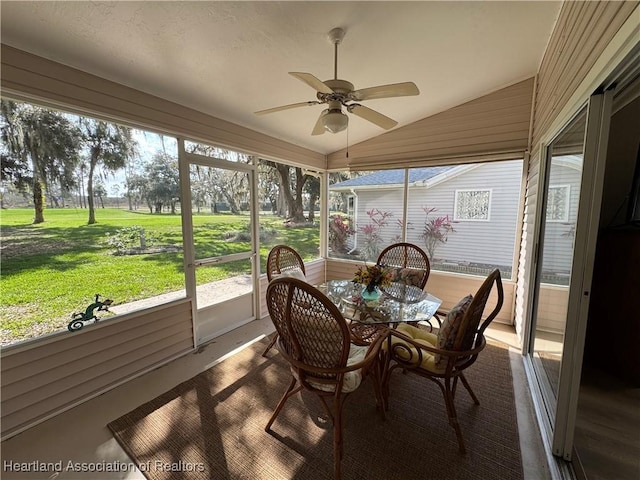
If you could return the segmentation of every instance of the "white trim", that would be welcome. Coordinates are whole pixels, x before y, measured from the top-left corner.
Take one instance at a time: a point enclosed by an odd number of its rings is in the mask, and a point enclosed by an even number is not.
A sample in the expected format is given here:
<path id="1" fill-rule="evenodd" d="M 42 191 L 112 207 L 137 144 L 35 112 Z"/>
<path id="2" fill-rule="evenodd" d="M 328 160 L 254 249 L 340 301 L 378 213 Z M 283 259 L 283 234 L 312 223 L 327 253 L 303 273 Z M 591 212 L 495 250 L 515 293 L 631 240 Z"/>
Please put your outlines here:
<path id="1" fill-rule="evenodd" d="M 471 164 L 457 165 L 452 169 L 437 175 L 429 179 L 422 181 L 418 182 L 414 182 L 414 186 L 420 185 L 428 188 L 432 188 L 437 185 L 444 182 L 454 178 L 476 168 L 480 167 L 483 163 L 484 164 L 488 162 L 480 162 Z M 446 165 L 437 165 L 437 167 L 444 166 L 448 166 Z M 414 167 L 417 168 L 425 168 L 423 167 Z"/>

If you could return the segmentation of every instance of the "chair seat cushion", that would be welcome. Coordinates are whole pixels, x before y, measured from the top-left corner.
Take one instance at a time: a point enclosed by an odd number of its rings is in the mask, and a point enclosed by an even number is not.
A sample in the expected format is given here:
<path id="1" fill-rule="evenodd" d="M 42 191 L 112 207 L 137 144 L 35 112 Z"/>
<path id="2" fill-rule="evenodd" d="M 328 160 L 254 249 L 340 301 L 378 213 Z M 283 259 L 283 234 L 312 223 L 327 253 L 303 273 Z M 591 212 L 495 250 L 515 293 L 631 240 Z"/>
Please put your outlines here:
<path id="1" fill-rule="evenodd" d="M 421 288 L 421 286 L 425 273 L 423 270 L 411 268 L 401 267 L 396 267 L 398 268 L 391 267 L 389 272 L 391 276 L 391 281 L 403 283 L 407 285 L 414 286 Z"/>
<path id="2" fill-rule="evenodd" d="M 446 365 L 437 365 L 435 355 L 428 351 L 415 346 L 397 337 L 392 336 L 391 341 L 392 345 L 403 345 L 406 349 L 402 348 L 393 349 L 393 355 L 404 361 L 410 361 L 411 358 L 417 362 L 419 355 L 418 350 L 421 350 L 422 360 L 420 363 L 420 368 L 436 373 L 444 373 Z M 436 347 L 437 335 L 405 323 L 399 323 L 396 330 L 411 338 L 415 344 L 421 345 L 432 348 Z"/>
<path id="3" fill-rule="evenodd" d="M 342 393 L 347 393 L 355 391 L 361 383 L 362 379 L 362 369 L 360 369 L 345 373 L 343 382 Z M 356 364 L 364 360 L 366 356 L 369 346 L 362 346 L 351 344 L 349 351 L 349 356 L 346 365 L 349 366 Z M 335 391 L 335 385 L 316 382 L 307 377 L 308 383 L 315 388 L 322 391 L 331 392 Z"/>
<path id="4" fill-rule="evenodd" d="M 293 269 L 284 270 L 280 273 L 272 274 L 272 280 L 278 278 L 285 277 L 293 278 L 307 282 L 305 275 L 300 268 L 291 268 Z"/>

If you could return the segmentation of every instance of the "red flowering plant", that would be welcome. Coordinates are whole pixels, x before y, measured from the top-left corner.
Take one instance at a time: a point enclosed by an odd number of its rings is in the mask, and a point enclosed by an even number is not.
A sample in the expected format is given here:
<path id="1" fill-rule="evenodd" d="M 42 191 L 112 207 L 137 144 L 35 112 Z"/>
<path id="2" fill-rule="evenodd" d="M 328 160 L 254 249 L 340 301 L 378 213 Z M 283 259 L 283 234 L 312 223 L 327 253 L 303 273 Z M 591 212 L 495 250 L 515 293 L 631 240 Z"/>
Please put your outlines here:
<path id="1" fill-rule="evenodd" d="M 377 287 L 383 287 L 390 286 L 392 281 L 392 275 L 389 269 L 381 265 L 377 265 L 366 266 L 359 266 L 354 276 L 353 282 L 361 284 L 365 286 L 367 291 L 373 291 Z"/>
<path id="2" fill-rule="evenodd" d="M 433 263 L 435 250 L 438 245 L 446 243 L 449 234 L 455 232 L 453 225 L 455 222 L 450 219 L 449 215 L 441 216 L 434 218 L 429 218 L 430 214 L 436 211 L 436 208 L 431 208 L 424 206 L 425 218 L 424 227 L 421 236 L 424 240 L 429 258 Z"/>

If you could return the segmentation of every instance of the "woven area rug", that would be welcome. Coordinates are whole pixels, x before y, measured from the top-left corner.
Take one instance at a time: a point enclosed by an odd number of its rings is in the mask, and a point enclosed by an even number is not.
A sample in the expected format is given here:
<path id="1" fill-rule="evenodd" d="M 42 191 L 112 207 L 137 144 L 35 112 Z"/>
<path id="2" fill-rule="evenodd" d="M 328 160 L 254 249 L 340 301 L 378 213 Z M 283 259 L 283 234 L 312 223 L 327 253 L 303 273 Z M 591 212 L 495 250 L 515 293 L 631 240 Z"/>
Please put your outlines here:
<path id="1" fill-rule="evenodd" d="M 250 479 L 254 480 L 287 479 L 312 480 L 333 478 L 332 427 L 318 399 L 311 394 L 303 393 L 290 399 L 273 426 L 274 436 L 265 432 L 264 427 L 290 379 L 288 368 L 276 349 L 272 349 L 269 358 L 260 357 L 267 341 L 260 341 L 109 424 L 114 436 L 150 480 L 196 479 Z M 467 454 L 460 454 L 454 431 L 448 424 L 441 391 L 436 385 L 415 375 L 394 372 L 391 382 L 390 407 L 385 421 L 377 411 L 371 381 L 366 381 L 346 402 L 344 420 L 344 454 L 342 464 L 343 479 L 377 480 L 442 479 L 523 479 L 508 349 L 489 344 L 474 366 L 469 369 L 467 377 L 481 403 L 476 407 L 462 386 L 457 393 L 456 406 L 467 449 Z"/>

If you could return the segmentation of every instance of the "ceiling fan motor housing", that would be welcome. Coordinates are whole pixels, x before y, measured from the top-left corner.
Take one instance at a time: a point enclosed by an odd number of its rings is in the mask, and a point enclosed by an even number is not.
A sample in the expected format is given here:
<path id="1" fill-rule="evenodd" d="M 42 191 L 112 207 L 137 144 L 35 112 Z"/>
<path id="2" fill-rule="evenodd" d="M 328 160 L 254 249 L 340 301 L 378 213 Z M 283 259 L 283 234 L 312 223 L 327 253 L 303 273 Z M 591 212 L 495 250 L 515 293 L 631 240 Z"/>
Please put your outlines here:
<path id="1" fill-rule="evenodd" d="M 350 100 L 349 95 L 354 89 L 354 85 L 346 80 L 334 79 L 325 81 L 324 83 L 333 90 L 333 93 L 328 93 L 318 92 L 317 97 L 320 101 L 325 102 L 338 101 L 342 104 L 347 101 Z"/>

